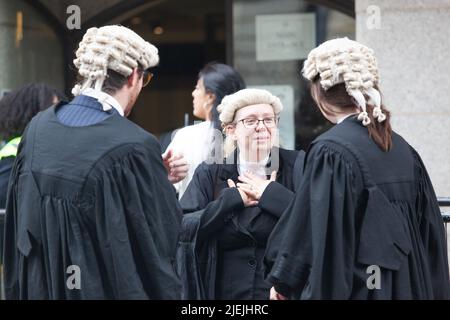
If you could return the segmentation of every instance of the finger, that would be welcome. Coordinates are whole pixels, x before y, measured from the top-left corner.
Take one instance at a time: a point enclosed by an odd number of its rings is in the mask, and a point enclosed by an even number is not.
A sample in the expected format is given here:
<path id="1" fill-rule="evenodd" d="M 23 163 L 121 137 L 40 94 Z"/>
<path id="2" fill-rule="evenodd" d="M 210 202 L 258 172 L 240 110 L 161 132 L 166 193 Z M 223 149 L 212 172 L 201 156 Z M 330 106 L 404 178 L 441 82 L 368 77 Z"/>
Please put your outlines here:
<path id="1" fill-rule="evenodd" d="M 177 161 L 181 159 L 185 159 L 183 154 L 181 153 L 176 153 L 172 152 L 166 157 L 165 161 L 169 163 L 169 164 L 175 161 Z"/>
<path id="2" fill-rule="evenodd" d="M 242 186 L 245 187 L 251 188 L 251 185 L 247 183 L 238 182 L 236 185 L 238 187 Z"/>
<path id="3" fill-rule="evenodd" d="M 286 300 L 286 298 L 277 292 L 273 286 L 270 291 L 270 300 Z"/>
<path id="4" fill-rule="evenodd" d="M 249 178 L 245 176 L 240 176 L 242 175 L 238 176 L 238 179 L 243 182 L 249 184 L 251 184 L 252 180 Z"/>
<path id="5" fill-rule="evenodd" d="M 181 181 L 186 177 L 184 176 L 185 177 L 181 176 L 170 176 L 169 174 L 169 180 L 173 183 L 177 183 Z"/>
<path id="6" fill-rule="evenodd" d="M 186 166 L 187 164 L 186 160 L 184 158 L 180 158 L 182 159 L 174 160 L 170 161 L 170 167 L 173 168 L 182 166 Z"/>
<path id="7" fill-rule="evenodd" d="M 250 201 L 248 204 L 248 206 L 257 206 L 258 205 L 258 201 Z"/>
<path id="8" fill-rule="evenodd" d="M 238 188 L 242 190 L 248 195 L 249 195 L 253 198 L 258 198 L 258 193 L 256 191 L 252 190 L 246 185 L 238 184 Z"/>
<path id="9" fill-rule="evenodd" d="M 252 191 L 256 191 L 253 186 L 245 183 L 238 183 L 235 185 L 239 188 L 242 188 L 246 190 Z"/>
<path id="10" fill-rule="evenodd" d="M 168 177 L 169 181 L 173 184 L 177 183 L 183 179 L 178 177 L 174 177 L 170 175 Z"/>
<path id="11" fill-rule="evenodd" d="M 237 183 L 236 186 L 237 187 L 247 191 L 253 191 L 253 187 L 252 189 L 251 185 L 244 183 Z"/>
<path id="12" fill-rule="evenodd" d="M 276 294 L 275 294 L 276 292 L 273 286 L 270 290 L 270 300 L 276 300 Z"/>
<path id="13" fill-rule="evenodd" d="M 236 187 L 235 183 L 230 179 L 228 179 L 227 182 L 229 187 L 232 188 L 232 187 Z"/>
<path id="14" fill-rule="evenodd" d="M 171 168 L 170 170 L 176 172 L 182 172 L 187 171 L 189 170 L 189 166 L 186 164 L 184 165 L 182 165 Z"/>
<path id="15" fill-rule="evenodd" d="M 170 150 L 167 150 L 162 156 L 163 159 L 166 160 L 172 157 L 173 152 L 170 148 Z"/>
<path id="16" fill-rule="evenodd" d="M 174 154 L 171 159 L 171 161 L 175 161 L 180 159 L 184 159 L 184 156 L 181 154 Z"/>
<path id="17" fill-rule="evenodd" d="M 270 179 L 270 181 L 275 181 L 276 180 L 276 176 L 277 172 L 275 171 L 274 170 L 271 174 Z"/>
<path id="18" fill-rule="evenodd" d="M 185 174 L 189 171 L 187 166 L 183 166 L 185 167 L 179 167 L 171 169 L 170 172 L 171 175 L 178 175 Z"/>
<path id="19" fill-rule="evenodd" d="M 276 299 L 279 300 L 287 300 L 287 297 L 284 296 L 278 293 L 276 293 Z"/>

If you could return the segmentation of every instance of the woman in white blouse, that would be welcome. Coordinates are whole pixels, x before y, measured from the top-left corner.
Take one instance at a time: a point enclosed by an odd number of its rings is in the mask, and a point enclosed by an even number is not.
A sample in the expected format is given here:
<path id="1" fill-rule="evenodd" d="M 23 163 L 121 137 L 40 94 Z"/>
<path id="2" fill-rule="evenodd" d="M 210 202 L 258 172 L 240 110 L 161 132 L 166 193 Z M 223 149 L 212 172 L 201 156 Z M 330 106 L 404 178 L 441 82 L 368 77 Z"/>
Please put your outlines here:
<path id="1" fill-rule="evenodd" d="M 240 74 L 234 69 L 226 64 L 216 63 L 209 63 L 198 73 L 198 81 L 192 93 L 193 99 L 193 114 L 204 122 L 185 127 L 177 131 L 164 156 L 170 155 L 174 157 L 180 156 L 184 156 L 184 160 L 188 163 L 189 169 L 186 178 L 174 185 L 178 192 L 180 198 L 181 198 L 193 176 L 195 170 L 200 163 L 207 160 L 209 156 L 214 156 L 214 142 L 217 137 L 222 138 L 221 130 L 221 126 L 218 115 L 217 107 L 224 97 L 245 88 L 245 84 Z"/>

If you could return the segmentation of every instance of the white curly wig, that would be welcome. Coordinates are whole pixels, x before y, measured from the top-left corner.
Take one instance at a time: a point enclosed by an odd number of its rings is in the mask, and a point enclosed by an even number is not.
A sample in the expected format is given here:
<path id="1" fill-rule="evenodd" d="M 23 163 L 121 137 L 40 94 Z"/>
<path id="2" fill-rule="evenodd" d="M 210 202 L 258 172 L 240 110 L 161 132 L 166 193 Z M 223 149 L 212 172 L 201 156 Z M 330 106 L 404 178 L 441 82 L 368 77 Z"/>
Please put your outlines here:
<path id="1" fill-rule="evenodd" d="M 303 76 L 311 81 L 318 75 L 320 76 L 320 84 L 323 89 L 327 90 L 336 84 L 345 83 L 345 87 L 348 94 L 354 98 L 361 111 L 358 118 L 365 126 L 369 125 L 371 121 L 366 110 L 366 99 L 364 95 L 369 97 L 367 102 L 374 105 L 373 113 L 373 117 L 381 122 L 387 118 L 381 109 L 381 97 L 379 91 L 373 87 L 378 84 L 379 78 L 377 63 L 373 50 L 355 41 L 344 38 L 340 38 L 332 40 L 326 41 L 310 52 L 307 59 L 304 63 L 303 72 Z"/>
<path id="2" fill-rule="evenodd" d="M 271 105 L 274 111 L 275 115 L 277 115 L 282 111 L 283 107 L 281 102 L 279 98 L 273 95 L 269 92 L 265 90 L 261 89 L 243 89 L 233 94 L 224 97 L 222 100 L 220 105 L 218 105 L 217 109 L 219 113 L 219 118 L 222 123 L 222 126 L 225 126 L 233 122 L 235 114 L 239 109 L 252 105 L 261 104 L 267 104 Z"/>
<path id="3" fill-rule="evenodd" d="M 80 94 L 85 89 L 93 86 L 95 90 L 100 91 L 107 76 L 107 70 L 111 69 L 124 76 L 128 77 L 139 64 L 145 69 L 157 65 L 159 61 L 158 50 L 156 47 L 143 39 L 133 31 L 125 27 L 117 25 L 112 25 L 99 28 L 94 27 L 87 30 L 76 52 L 76 59 L 73 61 L 84 81 L 73 88 L 72 92 L 75 96 Z"/>

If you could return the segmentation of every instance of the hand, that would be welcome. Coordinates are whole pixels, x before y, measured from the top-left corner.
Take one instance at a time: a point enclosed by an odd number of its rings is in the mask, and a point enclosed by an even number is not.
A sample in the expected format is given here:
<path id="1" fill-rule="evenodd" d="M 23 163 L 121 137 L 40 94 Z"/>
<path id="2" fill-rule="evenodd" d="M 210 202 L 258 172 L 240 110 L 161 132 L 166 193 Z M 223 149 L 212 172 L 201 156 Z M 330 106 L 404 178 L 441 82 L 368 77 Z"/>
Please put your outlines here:
<path id="1" fill-rule="evenodd" d="M 242 190 L 238 188 L 237 189 L 240 194 L 243 201 L 245 207 L 256 206 L 258 203 L 258 201 L 257 201 L 250 196 L 249 196 Z M 228 179 L 227 182 L 229 187 L 232 188 L 236 188 L 236 186 L 234 182 L 230 179 Z"/>
<path id="2" fill-rule="evenodd" d="M 276 291 L 274 287 L 273 286 L 270 290 L 270 300 L 288 300 L 288 298 L 280 294 Z"/>
<path id="3" fill-rule="evenodd" d="M 168 174 L 169 181 L 173 184 L 178 182 L 182 180 L 187 176 L 189 167 L 183 154 L 174 155 L 172 150 L 168 150 L 165 154 L 162 155 L 163 162 Z"/>
<path id="4" fill-rule="evenodd" d="M 269 179 L 263 179 L 249 172 L 244 173 L 244 175 L 237 178 L 244 183 L 237 183 L 238 188 L 243 190 L 247 195 L 259 201 L 264 191 L 270 182 L 276 181 L 276 171 L 273 171 Z"/>

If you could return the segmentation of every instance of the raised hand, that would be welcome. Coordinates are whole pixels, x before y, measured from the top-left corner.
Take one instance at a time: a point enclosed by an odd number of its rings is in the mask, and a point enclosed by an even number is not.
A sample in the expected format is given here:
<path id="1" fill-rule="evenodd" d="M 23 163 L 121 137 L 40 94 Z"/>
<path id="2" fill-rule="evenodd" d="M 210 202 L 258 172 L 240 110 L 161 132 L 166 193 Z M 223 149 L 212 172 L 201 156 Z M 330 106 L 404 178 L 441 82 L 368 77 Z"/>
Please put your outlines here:
<path id="1" fill-rule="evenodd" d="M 243 176 L 239 176 L 238 179 L 242 182 L 237 184 L 238 189 L 243 190 L 246 194 L 254 199 L 259 201 L 264 191 L 271 181 L 272 182 L 276 180 L 276 171 L 273 171 L 269 179 L 263 179 L 257 176 L 252 173 L 247 171 Z"/>
<path id="2" fill-rule="evenodd" d="M 162 155 L 163 162 L 168 174 L 169 181 L 173 184 L 178 182 L 182 180 L 187 176 L 189 168 L 186 160 L 183 154 L 179 154 L 175 155 L 172 150 L 168 150 L 165 154 Z"/>
<path id="3" fill-rule="evenodd" d="M 243 201 L 245 207 L 256 206 L 258 203 L 258 201 L 257 201 L 250 196 L 245 193 L 242 189 L 238 188 L 237 189 L 239 192 Z M 236 186 L 234 182 L 230 179 L 228 179 L 227 182 L 229 187 L 232 188 L 236 188 Z"/>

